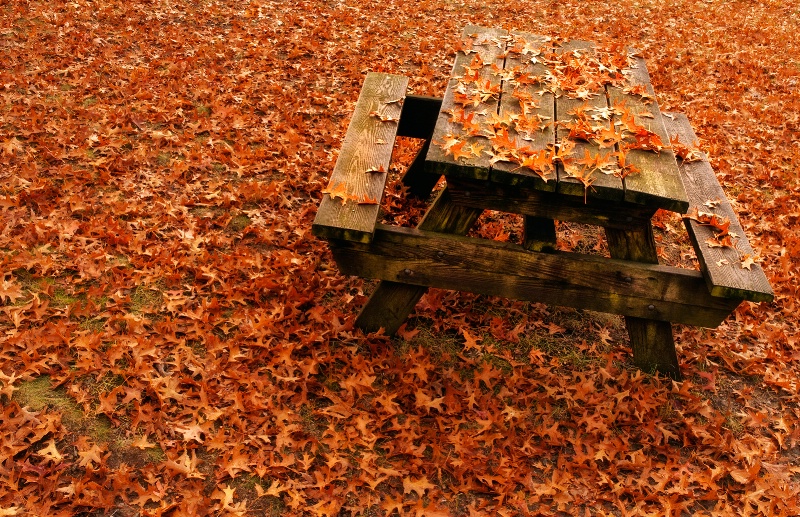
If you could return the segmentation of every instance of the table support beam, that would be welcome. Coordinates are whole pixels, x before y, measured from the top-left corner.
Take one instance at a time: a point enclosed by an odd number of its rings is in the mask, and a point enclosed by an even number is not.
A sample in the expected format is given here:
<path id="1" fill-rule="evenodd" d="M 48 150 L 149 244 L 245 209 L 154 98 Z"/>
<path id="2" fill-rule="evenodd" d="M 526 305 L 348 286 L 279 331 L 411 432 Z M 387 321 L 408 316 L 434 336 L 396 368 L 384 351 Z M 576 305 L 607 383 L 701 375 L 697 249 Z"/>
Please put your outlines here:
<path id="1" fill-rule="evenodd" d="M 667 375 L 675 380 L 680 380 L 681 376 L 672 333 L 672 325 L 668 322 L 626 316 L 625 321 L 633 351 L 634 363 L 645 371 L 656 371 Z M 610 254 L 614 258 L 657 264 L 658 262 L 656 247 L 651 224 L 634 226 L 628 230 L 606 228 L 606 232 Z"/>
<path id="2" fill-rule="evenodd" d="M 554 251 L 556 248 L 556 234 L 555 221 L 549 218 L 524 215 L 524 238 L 523 247 L 530 251 Z"/>
<path id="3" fill-rule="evenodd" d="M 367 332 L 375 332 L 382 328 L 387 335 L 393 335 L 406 320 L 418 301 L 426 291 L 427 287 L 412 285 L 389 281 L 381 281 L 366 303 L 356 320 L 356 326 Z M 439 194 L 418 226 L 418 229 L 460 235 L 466 235 L 475 223 L 483 211 L 482 209 L 461 206 L 453 203 L 449 192 L 446 187 Z"/>

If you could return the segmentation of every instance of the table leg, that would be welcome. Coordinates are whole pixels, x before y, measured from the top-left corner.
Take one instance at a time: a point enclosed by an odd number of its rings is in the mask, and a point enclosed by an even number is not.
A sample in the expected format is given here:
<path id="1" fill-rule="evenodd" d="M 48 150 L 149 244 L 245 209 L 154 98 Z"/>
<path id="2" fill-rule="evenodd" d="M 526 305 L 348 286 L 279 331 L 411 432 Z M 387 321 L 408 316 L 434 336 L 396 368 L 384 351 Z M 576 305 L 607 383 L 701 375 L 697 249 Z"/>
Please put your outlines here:
<path id="1" fill-rule="evenodd" d="M 408 168 L 402 178 L 402 182 L 408 189 L 408 194 L 419 199 L 425 199 L 430 195 L 439 180 L 440 175 L 425 172 L 425 161 L 430 145 L 430 140 L 426 140 L 422 148 L 421 148 Z"/>
<path id="2" fill-rule="evenodd" d="M 406 319 L 428 288 L 389 281 L 381 281 L 356 319 L 356 325 L 367 333 L 383 328 L 387 335 L 393 335 Z M 454 204 L 446 187 L 437 197 L 418 226 L 419 229 L 460 235 L 466 235 L 484 210 Z"/>
<path id="3" fill-rule="evenodd" d="M 523 244 L 525 248 L 530 251 L 554 251 L 556 248 L 556 236 L 555 221 L 551 219 L 543 217 L 539 217 L 524 215 L 524 240 Z"/>
<path id="4" fill-rule="evenodd" d="M 645 371 L 657 371 L 667 375 L 676 380 L 680 380 L 681 376 L 672 333 L 672 326 L 669 322 L 632 317 L 624 317 L 630 338 L 635 364 Z M 624 230 L 609 228 L 605 228 L 611 257 L 650 263 L 658 263 L 656 248 L 651 225 L 647 224 L 642 226 Z"/>

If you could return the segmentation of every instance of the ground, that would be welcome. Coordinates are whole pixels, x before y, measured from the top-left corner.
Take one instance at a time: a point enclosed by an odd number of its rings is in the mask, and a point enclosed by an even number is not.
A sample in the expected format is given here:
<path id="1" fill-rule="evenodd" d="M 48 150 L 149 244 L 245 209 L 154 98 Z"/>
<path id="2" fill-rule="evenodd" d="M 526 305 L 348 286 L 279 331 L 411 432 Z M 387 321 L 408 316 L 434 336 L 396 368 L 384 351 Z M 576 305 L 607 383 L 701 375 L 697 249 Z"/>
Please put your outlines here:
<path id="1" fill-rule="evenodd" d="M 0 4 L 0 485 L 0 515 L 763 515 L 796 515 L 800 488 L 800 348 L 797 343 L 798 201 L 800 10 L 789 1 L 472 1 L 372 2 L 14 0 Z M 743 304 L 717 329 L 674 327 L 683 383 L 634 369 L 622 320 L 614 316 L 439 290 L 430 290 L 396 338 L 354 330 L 354 317 L 375 283 L 340 275 L 324 243 L 309 232 L 366 72 L 381 71 L 407 75 L 412 93 L 441 96 L 453 61 L 455 40 L 467 23 L 638 48 L 646 59 L 661 109 L 687 113 L 777 295 L 773 303 Z M 664 263 L 697 267 L 679 217 L 659 213 L 657 234 Z M 419 142 L 401 139 L 383 206 L 403 205 L 405 215 L 386 214 L 396 224 L 413 224 L 424 204 L 406 199 L 397 179 Z M 604 254 L 604 236 L 595 228 L 558 223 L 560 248 Z M 491 238 L 519 240 L 519 219 L 488 212 L 476 233 Z"/>

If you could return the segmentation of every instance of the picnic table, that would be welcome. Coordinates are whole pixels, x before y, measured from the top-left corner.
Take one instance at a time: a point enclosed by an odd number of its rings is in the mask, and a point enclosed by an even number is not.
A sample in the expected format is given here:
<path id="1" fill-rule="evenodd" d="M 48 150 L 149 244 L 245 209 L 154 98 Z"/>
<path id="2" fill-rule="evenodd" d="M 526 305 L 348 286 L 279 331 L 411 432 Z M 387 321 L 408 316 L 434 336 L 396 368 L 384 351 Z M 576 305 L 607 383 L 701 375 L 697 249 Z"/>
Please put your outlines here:
<path id="1" fill-rule="evenodd" d="M 407 77 L 368 73 L 336 164 L 313 225 L 313 234 L 327 239 L 339 269 L 346 274 L 382 280 L 358 316 L 356 325 L 368 331 L 396 332 L 429 286 L 624 315 L 636 365 L 648 371 L 659 371 L 679 380 L 680 371 L 672 334 L 672 323 L 716 327 L 743 301 L 772 301 L 772 290 L 705 155 L 694 147 L 696 139 L 686 116 L 660 112 L 643 57 L 627 49 L 602 49 L 585 41 L 560 41 L 525 33 L 470 26 L 462 34 L 449 83 L 442 99 L 407 94 Z M 396 135 L 423 139 L 425 143 L 403 178 L 412 195 L 428 197 L 443 174 L 446 180 L 416 229 L 379 224 L 380 204 Z M 700 271 L 658 264 L 652 218 L 658 209 L 682 213 L 699 261 Z M 556 250 L 556 220 L 597 225 L 605 229 L 610 257 Z M 524 215 L 524 239 L 520 245 L 466 236 L 485 209 Z"/>

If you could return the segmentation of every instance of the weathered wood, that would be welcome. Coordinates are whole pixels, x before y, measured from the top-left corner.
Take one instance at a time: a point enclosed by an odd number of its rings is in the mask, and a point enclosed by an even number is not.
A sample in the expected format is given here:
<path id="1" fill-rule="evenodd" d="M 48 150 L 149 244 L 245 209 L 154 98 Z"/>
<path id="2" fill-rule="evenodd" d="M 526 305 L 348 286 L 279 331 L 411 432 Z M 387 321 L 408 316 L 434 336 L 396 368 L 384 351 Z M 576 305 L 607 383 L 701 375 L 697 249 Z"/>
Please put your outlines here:
<path id="1" fill-rule="evenodd" d="M 492 66 L 503 69 L 503 49 L 493 41 L 507 36 L 507 31 L 499 29 L 490 29 L 468 25 L 462 35 L 462 40 L 466 43 L 472 41 L 472 48 L 476 53 L 467 54 L 461 51 L 457 53 L 452 73 L 443 100 L 441 110 L 433 137 L 433 142 L 427 155 L 428 172 L 437 175 L 445 174 L 449 177 L 463 177 L 479 179 L 488 179 L 490 164 L 488 155 L 481 153 L 477 156 L 472 155 L 455 160 L 452 154 L 448 155 L 441 145 L 450 137 L 465 141 L 467 146 L 476 145 L 486 146 L 487 142 L 485 137 L 471 136 L 466 133 L 459 122 L 451 120 L 452 114 L 463 109 L 466 114 L 472 114 L 475 124 L 496 113 L 498 100 L 494 97 L 488 98 L 478 106 L 462 106 L 453 102 L 460 77 L 464 76 L 465 68 L 471 64 L 477 54 L 485 65 L 479 71 L 479 83 L 499 87 L 500 78 L 492 73 Z"/>
<path id="2" fill-rule="evenodd" d="M 608 175 L 596 172 L 592 175 L 593 183 L 587 188 L 582 182 L 568 174 L 563 164 L 558 163 L 558 181 L 557 192 L 582 198 L 595 198 L 616 201 L 622 201 L 624 193 L 622 180 L 614 175 Z M 564 142 L 569 134 L 569 125 L 575 121 L 576 117 L 571 112 L 580 107 L 604 108 L 608 106 L 605 92 L 600 92 L 588 99 L 571 98 L 563 92 L 558 91 L 555 113 L 558 121 L 558 129 L 556 138 L 560 145 Z M 576 140 L 573 150 L 568 156 L 575 159 L 583 159 L 587 151 L 592 157 L 609 153 L 614 149 L 601 149 L 598 143 Z M 573 53 L 594 54 L 594 45 L 590 42 L 574 40 L 566 43 L 555 50 L 559 53 Z"/>
<path id="3" fill-rule="evenodd" d="M 556 234 L 555 221 L 552 219 L 525 215 L 524 220 L 523 246 L 526 250 L 539 252 L 546 251 L 552 251 L 556 250 Z"/>
<path id="4" fill-rule="evenodd" d="M 509 130 L 509 139 L 515 143 L 518 149 L 539 152 L 552 148 L 555 144 L 555 133 L 553 129 L 555 104 L 553 92 L 541 93 L 545 86 L 540 82 L 527 82 L 533 78 L 544 77 L 546 69 L 541 61 L 534 62 L 526 55 L 509 52 L 505 60 L 504 71 L 510 80 L 503 80 L 499 111 L 499 120 L 516 119 L 515 123 Z M 545 191 L 555 191 L 557 177 L 554 169 L 543 178 L 528 167 L 523 167 L 516 163 L 500 161 L 493 166 L 490 173 L 491 181 L 503 184 L 525 186 Z M 524 45 L 535 49 L 548 44 L 546 37 L 519 32 L 512 32 L 512 45 Z M 522 132 L 516 129 L 525 119 L 544 123 L 542 128 L 527 132 Z M 539 105 L 524 113 L 519 98 L 532 97 Z M 521 83 L 514 82 L 516 78 L 525 78 Z"/>
<path id="5" fill-rule="evenodd" d="M 407 318 L 429 285 L 424 284 L 396 282 L 389 278 L 381 278 L 381 281 L 364 306 L 356 320 L 356 326 L 367 332 L 375 332 L 382 328 L 387 335 L 393 335 Z M 483 209 L 460 206 L 453 203 L 448 188 L 444 188 L 440 193 L 418 226 L 420 229 L 435 232 L 443 232 L 456 235 L 465 235 L 470 229 L 483 211 Z M 343 273 L 367 277 L 371 277 L 356 264 L 348 261 L 337 259 L 337 263 Z M 332 242 L 330 247 L 335 254 L 340 245 Z"/>
<path id="6" fill-rule="evenodd" d="M 430 145 L 436 122 L 438 118 L 442 103 L 442 98 L 412 95 L 408 95 L 404 102 L 398 128 L 398 136 L 424 139 L 425 143 L 416 156 L 402 177 L 402 182 L 408 189 L 408 195 L 418 198 L 423 199 L 428 197 L 441 176 L 427 171 L 425 161 Z"/>
<path id="7" fill-rule="evenodd" d="M 529 189 L 465 180 L 447 180 L 454 202 L 461 205 L 559 220 L 623 229 L 636 225 L 648 224 L 655 210 L 640 205 L 609 201 L 595 198 L 588 198 L 585 203 L 582 197 L 561 195 Z"/>
<path id="8" fill-rule="evenodd" d="M 680 380 L 681 375 L 672 333 L 671 322 L 687 323 L 679 318 L 661 318 L 654 314 L 637 315 L 624 313 L 634 358 L 634 364 L 646 371 L 657 371 L 665 374 L 676 380 Z M 653 235 L 652 225 L 649 223 L 633 227 L 627 230 L 606 228 L 606 232 L 609 250 L 612 257 L 640 263 L 658 264 L 657 252 Z M 695 302 L 708 293 L 702 293 L 696 285 L 692 288 L 684 288 L 676 292 L 677 296 L 689 302 Z M 711 322 L 701 323 L 689 323 L 693 325 L 716 327 L 735 307 L 737 302 L 730 302 Z M 711 309 L 700 306 L 695 309 L 700 317 L 704 318 L 713 313 Z M 647 305 L 649 312 L 654 313 L 659 310 L 657 304 Z M 713 297 L 712 300 L 721 300 Z"/>
<path id="9" fill-rule="evenodd" d="M 387 176 L 394 142 L 398 127 L 397 119 L 400 115 L 402 103 L 406 93 L 408 79 L 401 76 L 378 73 L 369 73 L 365 80 L 328 185 L 331 194 L 324 194 L 312 226 L 312 233 L 320 237 L 369 242 L 377 219 Z"/>
<path id="10" fill-rule="evenodd" d="M 654 318 L 704 326 L 715 326 L 729 314 L 736 301 L 712 297 L 706 289 L 700 272 L 660 265 L 610 259 L 598 256 L 561 252 L 540 253 L 526 251 L 519 245 L 397 227 L 378 225 L 374 240 L 370 245 L 342 242 L 332 242 L 332 252 L 343 273 L 420 286 L 422 290 L 428 286 L 486 294 L 645 318 Z"/>
<path id="11" fill-rule="evenodd" d="M 670 149 L 664 149 L 659 152 L 640 150 L 629 150 L 626 161 L 642 171 L 625 177 L 625 201 L 650 205 L 681 213 L 688 209 L 688 198 L 681 180 L 674 154 Z M 636 123 L 648 129 L 659 136 L 665 146 L 669 147 L 669 140 L 646 66 L 645 60 L 640 57 L 632 57 L 633 65 L 626 73 L 628 80 L 633 87 L 644 87 L 650 100 L 646 103 L 641 96 L 627 93 L 621 88 L 612 86 L 608 87 L 608 97 L 612 106 L 623 104 L 634 116 Z M 650 116 L 641 116 L 645 112 Z"/>
<path id="12" fill-rule="evenodd" d="M 711 247 L 705 242 L 713 237 L 714 233 L 710 226 L 703 225 L 692 219 L 683 218 L 696 252 L 700 267 L 704 274 L 710 293 L 714 296 L 733 298 L 757 302 L 774 300 L 774 293 L 760 264 L 754 263 L 747 268 L 742 267 L 742 258 L 749 257 L 754 259 L 756 254 L 749 243 L 734 211 L 723 191 L 706 156 L 703 153 L 700 161 L 685 162 L 679 158 L 678 162 L 689 199 L 691 213 L 696 210 L 714 214 L 730 221 L 729 234 L 739 236 L 735 241 L 735 249 L 728 247 Z M 680 142 L 687 147 L 692 147 L 696 141 L 696 137 L 685 114 L 676 114 L 664 121 L 670 138 L 677 136 Z"/>

